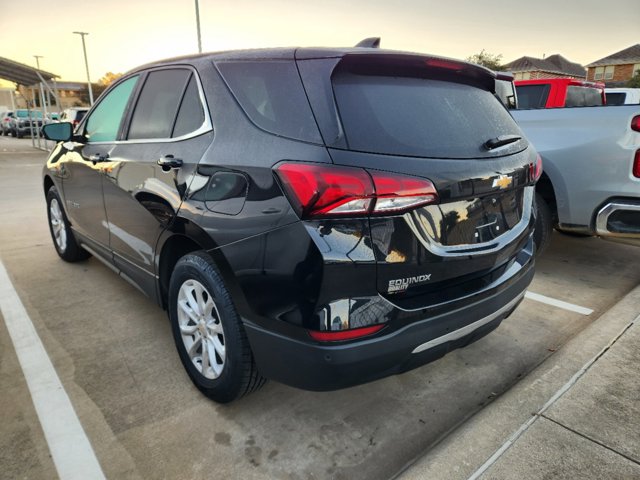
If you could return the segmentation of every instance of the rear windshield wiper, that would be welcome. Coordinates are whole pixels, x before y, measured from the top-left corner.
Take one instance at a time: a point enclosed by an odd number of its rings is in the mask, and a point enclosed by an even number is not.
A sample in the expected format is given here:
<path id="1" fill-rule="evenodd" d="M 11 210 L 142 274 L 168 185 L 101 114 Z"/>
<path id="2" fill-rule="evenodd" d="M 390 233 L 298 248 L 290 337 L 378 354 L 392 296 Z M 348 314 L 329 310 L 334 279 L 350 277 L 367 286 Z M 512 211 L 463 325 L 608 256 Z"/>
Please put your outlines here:
<path id="1" fill-rule="evenodd" d="M 516 142 L 522 139 L 522 137 L 515 135 L 503 135 L 495 138 L 490 139 L 486 141 L 483 145 L 487 150 L 491 150 L 508 144 Z"/>

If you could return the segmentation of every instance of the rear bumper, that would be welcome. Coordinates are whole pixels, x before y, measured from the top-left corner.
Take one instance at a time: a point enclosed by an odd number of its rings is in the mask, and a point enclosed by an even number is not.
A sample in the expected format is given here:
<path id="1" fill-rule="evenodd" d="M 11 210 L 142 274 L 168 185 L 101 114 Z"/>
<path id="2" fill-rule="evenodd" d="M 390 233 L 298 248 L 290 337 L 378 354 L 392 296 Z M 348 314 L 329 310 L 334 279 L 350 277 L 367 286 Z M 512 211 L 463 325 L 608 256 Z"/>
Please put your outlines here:
<path id="1" fill-rule="evenodd" d="M 596 231 L 599 236 L 614 240 L 620 240 L 640 246 L 640 200 L 636 199 L 615 199 L 608 202 L 598 210 L 595 221 Z"/>
<path id="2" fill-rule="evenodd" d="M 533 259 L 520 268 L 518 274 L 511 277 L 491 294 L 483 295 L 481 299 L 458 309 L 427 318 L 419 318 L 425 314 L 416 311 L 416 320 L 400 329 L 385 334 L 385 329 L 373 336 L 359 341 L 339 344 L 321 344 L 310 339 L 306 342 L 267 330 L 251 322 L 245 322 L 245 327 L 258 367 L 264 376 L 298 388 L 317 391 L 334 390 L 360 384 L 413 369 L 441 357 L 451 350 L 465 346 L 479 339 L 497 327 L 504 318 L 508 317 L 521 301 L 534 273 Z"/>

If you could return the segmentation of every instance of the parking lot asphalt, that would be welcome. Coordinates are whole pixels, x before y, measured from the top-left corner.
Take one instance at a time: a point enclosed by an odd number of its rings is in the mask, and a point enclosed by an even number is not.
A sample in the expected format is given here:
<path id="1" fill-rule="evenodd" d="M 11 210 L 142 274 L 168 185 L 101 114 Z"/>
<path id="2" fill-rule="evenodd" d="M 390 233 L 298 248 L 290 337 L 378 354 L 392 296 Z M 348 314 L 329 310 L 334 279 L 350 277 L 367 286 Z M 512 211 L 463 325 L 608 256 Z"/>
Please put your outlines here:
<path id="1" fill-rule="evenodd" d="M 191 383 L 179 362 L 165 313 L 95 259 L 69 265 L 58 258 L 49 238 L 40 173 L 46 154 L 31 148 L 30 139 L 0 138 L 0 258 L 50 358 L 107 478 L 384 479 L 393 477 L 473 416 L 519 383 L 640 283 L 640 249 L 593 238 L 574 238 L 555 233 L 550 248 L 539 261 L 531 292 L 592 310 L 588 315 L 529 298 L 494 332 L 478 342 L 417 370 L 351 389 L 324 393 L 305 392 L 272 382 L 258 392 L 230 405 L 220 406 L 204 398 Z M 4 319 L 0 324 L 0 473 L 8 478 L 57 478 L 56 470 Z"/>

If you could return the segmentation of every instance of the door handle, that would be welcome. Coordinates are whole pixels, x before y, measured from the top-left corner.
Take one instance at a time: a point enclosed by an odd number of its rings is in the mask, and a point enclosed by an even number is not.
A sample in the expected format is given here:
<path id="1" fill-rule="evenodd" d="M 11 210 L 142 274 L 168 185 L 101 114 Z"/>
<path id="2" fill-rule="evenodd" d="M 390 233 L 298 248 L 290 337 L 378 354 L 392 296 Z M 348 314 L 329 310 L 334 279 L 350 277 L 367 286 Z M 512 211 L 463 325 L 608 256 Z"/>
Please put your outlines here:
<path id="1" fill-rule="evenodd" d="M 183 160 L 176 158 L 172 155 L 163 155 L 156 163 L 164 169 L 162 170 L 168 171 L 169 169 L 178 168 L 183 165 Z"/>
<path id="2" fill-rule="evenodd" d="M 102 162 L 106 161 L 109 157 L 109 155 L 107 154 L 94 154 L 89 156 L 89 160 L 95 163 Z"/>

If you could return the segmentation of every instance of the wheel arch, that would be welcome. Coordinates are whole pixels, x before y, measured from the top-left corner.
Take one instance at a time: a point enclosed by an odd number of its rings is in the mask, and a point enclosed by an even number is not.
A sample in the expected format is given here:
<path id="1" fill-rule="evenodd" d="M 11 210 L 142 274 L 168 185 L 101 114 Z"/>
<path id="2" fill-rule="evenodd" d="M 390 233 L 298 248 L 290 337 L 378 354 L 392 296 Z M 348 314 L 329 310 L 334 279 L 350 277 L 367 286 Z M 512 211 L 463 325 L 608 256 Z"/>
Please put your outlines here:
<path id="1" fill-rule="evenodd" d="M 199 226 L 186 218 L 176 217 L 173 222 L 171 227 L 164 232 L 158 242 L 156 250 L 156 269 L 158 276 L 158 297 L 160 305 L 166 310 L 170 278 L 174 268 L 179 259 L 183 256 L 196 251 L 205 251 L 213 260 L 223 278 L 225 285 L 236 299 L 240 289 L 235 280 L 231 268 L 226 259 L 211 236 Z"/>
<path id="2" fill-rule="evenodd" d="M 541 176 L 536 185 L 536 191 L 545 201 L 549 209 L 555 225 L 558 221 L 558 209 L 557 200 L 554 187 L 550 177 L 548 176 L 546 172 L 543 172 Z"/>
<path id="3" fill-rule="evenodd" d="M 49 190 L 52 186 L 56 186 L 53 180 L 49 175 L 45 175 L 43 181 L 43 185 L 45 196 Z"/>

